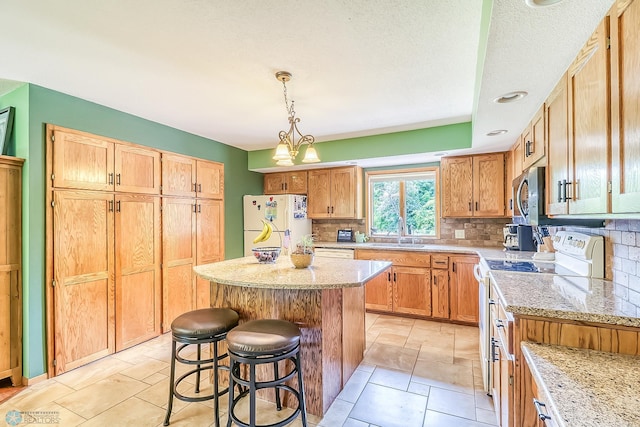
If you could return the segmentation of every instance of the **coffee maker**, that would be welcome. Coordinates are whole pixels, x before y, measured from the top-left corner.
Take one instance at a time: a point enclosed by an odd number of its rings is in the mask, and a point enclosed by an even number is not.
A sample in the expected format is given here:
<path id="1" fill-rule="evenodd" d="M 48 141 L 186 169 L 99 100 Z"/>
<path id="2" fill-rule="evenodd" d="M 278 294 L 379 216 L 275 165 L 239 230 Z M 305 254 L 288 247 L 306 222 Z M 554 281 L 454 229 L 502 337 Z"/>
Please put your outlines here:
<path id="1" fill-rule="evenodd" d="M 528 225 L 508 224 L 503 229 L 503 233 L 504 239 L 503 244 L 506 250 L 535 251 L 536 249 L 533 236 L 532 226 Z"/>

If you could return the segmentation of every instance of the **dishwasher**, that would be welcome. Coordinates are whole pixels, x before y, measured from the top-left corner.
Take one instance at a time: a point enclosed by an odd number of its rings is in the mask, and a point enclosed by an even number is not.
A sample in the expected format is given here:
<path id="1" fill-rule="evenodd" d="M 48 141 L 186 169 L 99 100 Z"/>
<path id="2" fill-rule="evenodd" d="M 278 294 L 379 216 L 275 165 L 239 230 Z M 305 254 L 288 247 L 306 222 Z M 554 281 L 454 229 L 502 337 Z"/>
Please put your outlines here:
<path id="1" fill-rule="evenodd" d="M 314 252 L 316 257 L 330 258 L 355 259 L 355 250 L 348 248 L 315 248 Z"/>

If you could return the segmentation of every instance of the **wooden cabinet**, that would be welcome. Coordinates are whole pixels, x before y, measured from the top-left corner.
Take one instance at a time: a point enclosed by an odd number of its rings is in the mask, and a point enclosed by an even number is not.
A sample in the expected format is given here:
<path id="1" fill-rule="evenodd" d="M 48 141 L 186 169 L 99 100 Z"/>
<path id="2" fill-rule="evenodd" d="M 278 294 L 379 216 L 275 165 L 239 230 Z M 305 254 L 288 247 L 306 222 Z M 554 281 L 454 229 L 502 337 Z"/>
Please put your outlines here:
<path id="1" fill-rule="evenodd" d="M 568 206 L 566 193 L 570 180 L 568 173 L 569 163 L 568 151 L 567 82 L 566 74 L 561 79 L 550 95 L 545 103 L 545 112 L 547 128 L 548 151 L 546 177 L 546 213 L 550 215 L 568 214 Z"/>
<path id="2" fill-rule="evenodd" d="M 294 172 L 264 174 L 264 194 L 307 194 L 307 171 L 292 171 Z"/>
<path id="3" fill-rule="evenodd" d="M 598 27 L 568 70 L 568 96 L 569 174 L 571 192 L 568 188 L 570 214 L 588 214 L 605 213 L 609 212 L 608 174 L 610 162 L 610 137 L 608 60 L 607 37 L 608 19 L 605 19 Z M 552 181 L 549 186 L 555 185 Z"/>
<path id="4" fill-rule="evenodd" d="M 443 217 L 503 217 L 505 213 L 505 166 L 503 152 L 473 156 L 443 158 L 441 165 L 443 179 L 442 183 L 443 195 Z"/>
<path id="5" fill-rule="evenodd" d="M 160 194 L 160 153 L 154 150 L 123 143 L 118 143 L 110 139 L 56 126 L 49 125 L 49 135 L 52 146 L 52 174 L 51 178 L 53 187 L 62 188 L 139 193 L 148 194 Z"/>
<path id="6" fill-rule="evenodd" d="M 0 156 L 0 379 L 11 378 L 12 385 L 16 386 L 22 384 L 22 243 L 22 167 L 24 160 L 12 157 Z"/>
<path id="7" fill-rule="evenodd" d="M 490 356 L 491 362 L 493 366 L 492 373 L 492 381 L 491 392 L 494 404 L 495 413 L 498 418 L 499 425 L 503 427 L 509 427 L 514 426 L 514 371 L 515 367 L 512 343 L 513 339 L 513 319 L 509 317 L 499 301 L 491 305 L 490 314 L 491 341 Z"/>
<path id="8" fill-rule="evenodd" d="M 426 268 L 397 266 L 393 266 L 392 270 L 393 292 L 393 312 L 423 316 L 431 316 L 431 301 L 430 270 Z"/>
<path id="9" fill-rule="evenodd" d="M 521 175 L 524 171 L 523 164 L 523 157 L 524 159 L 523 149 L 522 136 L 520 136 L 512 148 L 512 152 L 513 176 L 514 179 Z"/>
<path id="10" fill-rule="evenodd" d="M 523 169 L 527 169 L 540 161 L 545 155 L 546 140 L 545 137 L 545 106 L 543 105 L 537 112 L 529 125 L 523 134 L 522 140 L 523 156 Z"/>
<path id="11" fill-rule="evenodd" d="M 449 258 L 447 255 L 435 254 L 432 257 L 431 284 L 432 288 L 431 292 L 432 310 L 431 316 L 435 318 L 444 319 L 449 319 L 450 315 L 449 286 L 449 274 L 448 270 Z"/>
<path id="12" fill-rule="evenodd" d="M 548 417 L 543 420 L 541 419 L 533 399 L 536 401 L 541 403 L 546 406 L 539 391 L 540 389 L 532 375 L 529 367 L 525 358 L 523 357 L 521 361 L 523 377 L 522 376 L 523 383 L 533 397 L 534 398 L 529 402 L 523 402 L 522 412 L 526 413 L 525 418 L 529 420 L 532 427 L 556 427 L 557 424 L 551 416 L 550 418 L 548 408 L 545 412 L 541 406 L 541 412 Z"/>
<path id="13" fill-rule="evenodd" d="M 53 196 L 53 227 L 57 231 L 53 247 L 53 296 L 55 316 L 54 326 L 56 339 L 54 351 L 55 371 L 57 375 L 102 357 L 115 351 L 114 245 L 114 197 L 112 193 L 74 190 L 55 190 Z"/>
<path id="14" fill-rule="evenodd" d="M 392 267 L 389 267 L 386 271 L 377 276 L 373 279 L 366 283 L 365 294 L 365 308 L 368 310 L 391 312 L 393 309 L 393 296 L 392 298 L 393 289 L 390 285 L 392 282 Z"/>
<path id="15" fill-rule="evenodd" d="M 207 161 L 170 153 L 162 153 L 162 194 L 172 196 L 193 197 L 217 199 L 222 199 L 224 192 L 224 165 L 220 163 Z"/>
<path id="16" fill-rule="evenodd" d="M 312 170 L 308 172 L 308 217 L 314 219 L 331 218 L 358 219 L 362 218 L 362 172 L 360 167 L 346 167 L 342 168 Z"/>
<path id="17" fill-rule="evenodd" d="M 197 199 L 196 226 L 196 265 L 207 264 L 224 260 L 224 204 L 221 200 L 203 199 Z M 195 304 L 195 309 L 207 308 L 211 306 L 210 299 L 210 281 L 196 277 Z"/>
<path id="18" fill-rule="evenodd" d="M 479 304 L 478 283 L 474 276 L 473 271 L 475 266 L 479 261 L 476 256 L 462 255 L 449 256 L 450 311 L 450 316 L 451 320 L 477 324 L 479 313 Z"/>
<path id="19" fill-rule="evenodd" d="M 638 105 L 639 91 L 637 81 L 640 74 L 640 43 L 637 36 L 637 30 L 640 26 L 640 2 L 636 0 L 619 0 L 614 5 L 610 13 L 611 61 L 611 122 L 612 160 L 611 164 L 612 180 L 612 201 L 611 212 L 616 213 L 640 213 L 640 137 L 640 109 Z"/>
<path id="20" fill-rule="evenodd" d="M 159 196 L 118 194 L 115 197 L 115 277 L 115 314 L 116 336 L 115 350 L 119 351 L 137 344 L 159 335 L 161 331 L 161 298 L 162 294 L 160 266 L 161 250 L 160 200 Z"/>

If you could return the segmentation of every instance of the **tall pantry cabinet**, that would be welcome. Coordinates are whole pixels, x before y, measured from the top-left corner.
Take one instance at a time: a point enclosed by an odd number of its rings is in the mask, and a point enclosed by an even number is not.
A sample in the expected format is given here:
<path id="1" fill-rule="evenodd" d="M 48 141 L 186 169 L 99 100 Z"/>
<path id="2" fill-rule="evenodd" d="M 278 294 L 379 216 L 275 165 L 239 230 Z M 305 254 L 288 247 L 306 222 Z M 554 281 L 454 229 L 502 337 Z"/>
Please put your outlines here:
<path id="1" fill-rule="evenodd" d="M 162 198 L 162 178 L 167 178 L 169 189 L 182 179 L 162 170 L 161 152 L 153 149 L 52 125 L 47 125 L 47 166 L 50 179 L 49 195 L 51 208 L 47 213 L 47 270 L 51 272 L 51 287 L 48 291 L 49 330 L 49 370 L 57 375 L 111 353 L 119 351 L 159 335 L 167 319 L 163 319 L 163 295 L 165 300 L 165 313 L 186 296 L 178 292 L 166 299 L 166 291 L 175 279 L 166 274 L 173 266 L 170 262 L 163 265 L 163 258 L 173 253 L 162 250 L 176 237 L 169 231 L 163 235 L 163 208 L 173 197 Z M 216 170 L 208 175 L 204 186 L 188 181 L 189 197 L 185 209 L 194 216 L 198 209 L 194 202 L 196 192 L 214 181 L 218 192 L 222 187 L 220 169 L 214 162 L 203 162 L 203 170 Z M 173 317 L 194 308 L 195 303 L 178 309 L 183 311 L 171 313 Z M 188 264 L 189 281 L 194 281 L 191 270 L 194 264 Z M 195 221 L 188 237 L 195 240 Z M 188 165 L 196 160 L 186 157 Z M 180 227 L 191 225 L 180 221 Z M 219 217 L 214 224 L 222 224 Z M 218 229 L 215 235 L 223 234 Z"/>
<path id="2" fill-rule="evenodd" d="M 0 379 L 10 378 L 13 385 L 20 385 L 22 380 L 22 270 L 21 257 L 22 247 L 21 243 L 22 167 L 24 160 L 6 156 L 0 156 Z"/>

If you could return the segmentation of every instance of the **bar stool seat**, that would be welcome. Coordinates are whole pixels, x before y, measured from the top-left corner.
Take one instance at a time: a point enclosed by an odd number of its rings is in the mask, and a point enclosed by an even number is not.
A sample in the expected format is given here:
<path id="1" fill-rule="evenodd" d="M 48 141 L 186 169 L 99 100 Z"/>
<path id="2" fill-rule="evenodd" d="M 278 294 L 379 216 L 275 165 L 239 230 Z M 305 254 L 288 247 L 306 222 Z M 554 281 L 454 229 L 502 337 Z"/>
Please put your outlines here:
<path id="1" fill-rule="evenodd" d="M 230 359 L 229 406 L 227 427 L 231 426 L 233 422 L 242 427 L 279 427 L 290 424 L 300 413 L 303 427 L 307 427 L 300 353 L 301 331 L 295 324 L 287 321 L 274 319 L 251 320 L 234 328 L 227 335 L 228 354 Z M 256 391 L 264 388 L 275 388 L 275 394 L 277 411 L 282 408 L 279 391 L 281 388 L 290 392 L 297 398 L 298 405 L 290 416 L 280 422 L 263 426 L 257 426 L 256 421 Z M 234 412 L 237 403 L 248 394 L 250 401 L 249 423 L 242 422 Z M 256 374 L 256 366 L 273 362 L 274 379 L 270 381 L 257 381 Z M 278 361 L 289 360 L 294 363 L 294 368 L 288 373 L 280 377 L 278 370 Z M 249 378 L 243 378 L 240 373 L 241 363 L 249 366 Z M 298 385 L 298 391 L 285 383 L 293 378 L 297 375 Z M 235 385 L 245 386 L 236 398 L 233 391 Z"/>
<path id="2" fill-rule="evenodd" d="M 219 391 L 218 380 L 218 369 L 224 369 L 229 370 L 228 366 L 220 365 L 220 361 L 228 357 L 227 352 L 219 356 L 217 343 L 223 340 L 231 329 L 238 325 L 239 317 L 237 312 L 227 308 L 207 308 L 184 313 L 176 318 L 171 324 L 172 336 L 172 346 L 171 369 L 169 385 L 169 399 L 164 426 L 169 425 L 174 397 L 180 400 L 188 402 L 198 402 L 214 399 L 215 423 L 216 427 L 219 427 L 219 397 L 227 393 L 228 388 Z M 197 395 L 200 391 L 200 373 L 207 370 L 213 370 L 213 393 L 203 396 L 186 396 L 178 392 L 178 385 L 184 380 L 192 375 L 196 375 L 194 391 Z M 197 345 L 197 359 L 188 359 L 180 354 L 188 345 Z M 194 369 L 189 370 L 175 380 L 176 361 L 186 365 L 195 365 Z M 213 356 L 205 360 L 201 358 L 201 344 L 212 344 Z"/>

